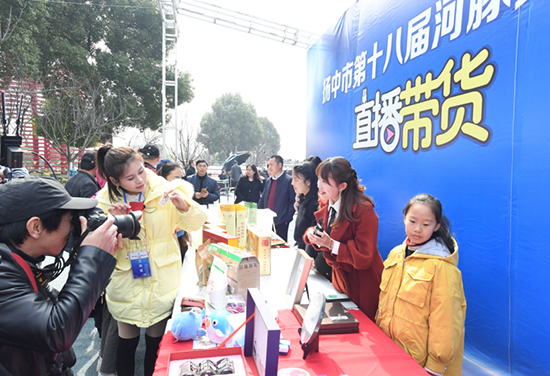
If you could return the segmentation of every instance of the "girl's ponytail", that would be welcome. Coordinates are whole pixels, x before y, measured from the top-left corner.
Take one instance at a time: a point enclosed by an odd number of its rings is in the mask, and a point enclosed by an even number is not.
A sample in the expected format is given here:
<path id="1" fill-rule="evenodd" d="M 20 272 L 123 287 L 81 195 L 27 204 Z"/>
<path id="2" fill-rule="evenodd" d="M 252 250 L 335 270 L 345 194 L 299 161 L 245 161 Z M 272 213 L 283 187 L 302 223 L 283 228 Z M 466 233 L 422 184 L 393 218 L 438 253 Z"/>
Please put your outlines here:
<path id="1" fill-rule="evenodd" d="M 97 165 L 99 175 L 103 177 L 108 181 L 109 181 L 108 177 L 105 171 L 105 157 L 107 153 L 112 147 L 112 145 L 108 144 L 99 149 L 96 154 L 96 167 Z"/>
<path id="2" fill-rule="evenodd" d="M 432 238 L 444 243 L 451 254 L 455 252 L 455 243 L 454 241 L 451 227 L 450 222 L 446 216 L 442 214 L 440 221 L 440 226 L 437 231 L 433 232 Z"/>

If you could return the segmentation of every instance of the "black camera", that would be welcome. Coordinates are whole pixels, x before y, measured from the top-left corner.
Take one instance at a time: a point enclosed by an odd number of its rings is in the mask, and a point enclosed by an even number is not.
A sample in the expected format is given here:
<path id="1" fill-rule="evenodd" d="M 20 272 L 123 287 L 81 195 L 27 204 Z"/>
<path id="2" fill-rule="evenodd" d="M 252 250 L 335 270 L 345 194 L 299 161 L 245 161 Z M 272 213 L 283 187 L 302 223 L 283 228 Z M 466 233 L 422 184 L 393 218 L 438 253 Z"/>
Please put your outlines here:
<path id="1" fill-rule="evenodd" d="M 66 261 L 62 252 L 58 255 L 53 263 L 40 268 L 42 275 L 45 280 L 51 281 L 57 278 L 67 266 L 71 265 L 75 258 L 82 242 L 90 232 L 95 230 L 105 222 L 107 218 L 102 209 L 96 207 L 85 211 L 81 211 L 73 217 L 72 224 L 74 228 L 64 249 L 69 255 Z M 141 229 L 139 218 L 141 215 L 136 212 L 131 212 L 128 214 L 114 216 L 114 223 L 117 227 L 117 233 L 122 234 L 122 238 L 127 238 L 139 240 L 138 235 Z M 87 220 L 87 228 L 86 232 L 82 233 L 79 217 L 84 216 Z"/>
<path id="2" fill-rule="evenodd" d="M 318 223 L 317 223 L 313 232 L 314 234 L 315 235 L 320 237 L 324 230 L 323 227 L 323 217 L 319 218 Z"/>
<path id="3" fill-rule="evenodd" d="M 122 234 L 122 238 L 139 239 L 138 235 L 141 229 L 138 216 L 135 215 L 133 211 L 128 214 L 122 215 L 114 215 L 114 223 L 118 229 L 117 233 Z M 103 224 L 107 219 L 107 218 L 102 209 L 96 207 L 83 212 L 80 215 L 84 216 L 87 220 L 87 226 L 89 231 L 93 231 Z"/>

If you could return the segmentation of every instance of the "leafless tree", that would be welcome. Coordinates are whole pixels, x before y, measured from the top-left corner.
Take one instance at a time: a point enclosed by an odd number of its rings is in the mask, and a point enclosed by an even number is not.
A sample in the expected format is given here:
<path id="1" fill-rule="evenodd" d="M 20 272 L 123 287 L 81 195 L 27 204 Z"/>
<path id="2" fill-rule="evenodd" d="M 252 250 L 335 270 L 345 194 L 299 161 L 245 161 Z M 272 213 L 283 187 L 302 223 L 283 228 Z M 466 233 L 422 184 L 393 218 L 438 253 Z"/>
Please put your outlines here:
<path id="1" fill-rule="evenodd" d="M 0 19 L 0 45 L 9 38 L 15 29 L 20 20 L 27 5 L 26 1 L 21 8 L 19 14 L 16 18 L 12 15 L 12 11 L 13 7 L 10 8 L 7 18 L 4 22 L 3 26 Z"/>
<path id="2" fill-rule="evenodd" d="M 178 150 L 169 147 L 168 150 L 169 154 L 173 156 L 174 160 L 182 164 L 185 169 L 190 161 L 199 159 L 205 155 L 205 149 L 203 145 L 197 142 L 197 133 L 188 123 L 185 116 L 177 132 L 178 142 Z"/>
<path id="3" fill-rule="evenodd" d="M 160 145 L 162 137 L 162 134 L 158 131 L 149 130 L 149 129 L 142 130 L 135 128 L 130 129 L 123 129 L 126 145 L 137 150 L 148 144 Z"/>
<path id="4" fill-rule="evenodd" d="M 124 112 L 122 103 L 108 102 L 102 102 L 102 89 L 89 81 L 80 82 L 69 74 L 57 72 L 62 76 L 55 79 L 55 84 L 50 84 L 49 89 L 44 91 L 44 103 L 38 116 L 36 124 L 38 133 L 48 139 L 55 150 L 66 158 L 69 163 L 77 159 L 81 149 L 89 147 L 101 137 L 111 126 L 122 120 Z"/>

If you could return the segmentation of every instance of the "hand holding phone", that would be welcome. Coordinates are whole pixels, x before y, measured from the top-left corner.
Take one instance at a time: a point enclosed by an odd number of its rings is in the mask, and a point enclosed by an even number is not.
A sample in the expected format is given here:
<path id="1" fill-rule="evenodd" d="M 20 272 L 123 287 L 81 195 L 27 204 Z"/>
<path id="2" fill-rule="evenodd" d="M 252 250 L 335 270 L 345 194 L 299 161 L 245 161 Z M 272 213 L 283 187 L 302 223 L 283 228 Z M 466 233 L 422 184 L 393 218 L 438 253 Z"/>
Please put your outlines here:
<path id="1" fill-rule="evenodd" d="M 318 223 L 317 223 L 313 232 L 314 234 L 315 235 L 319 237 L 321 236 L 320 234 L 324 231 L 323 226 L 323 217 L 319 218 Z"/>

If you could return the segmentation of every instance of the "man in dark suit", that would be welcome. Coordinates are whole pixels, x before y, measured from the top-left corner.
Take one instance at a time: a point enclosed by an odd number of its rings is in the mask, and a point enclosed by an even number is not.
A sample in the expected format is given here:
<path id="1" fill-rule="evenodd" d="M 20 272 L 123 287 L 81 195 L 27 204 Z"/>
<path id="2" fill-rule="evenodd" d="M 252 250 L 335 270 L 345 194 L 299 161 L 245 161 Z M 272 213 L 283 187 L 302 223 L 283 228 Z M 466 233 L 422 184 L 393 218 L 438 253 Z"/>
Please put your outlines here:
<path id="1" fill-rule="evenodd" d="M 283 160 L 281 156 L 277 155 L 273 155 L 269 160 L 268 165 L 268 170 L 270 177 L 266 181 L 263 193 L 258 204 L 258 209 L 268 208 L 274 211 L 277 215 L 274 219 L 275 226 L 277 235 L 281 237 L 286 243 L 288 236 L 288 227 L 293 218 L 294 212 L 295 192 L 292 183 L 292 178 L 283 171 Z"/>

